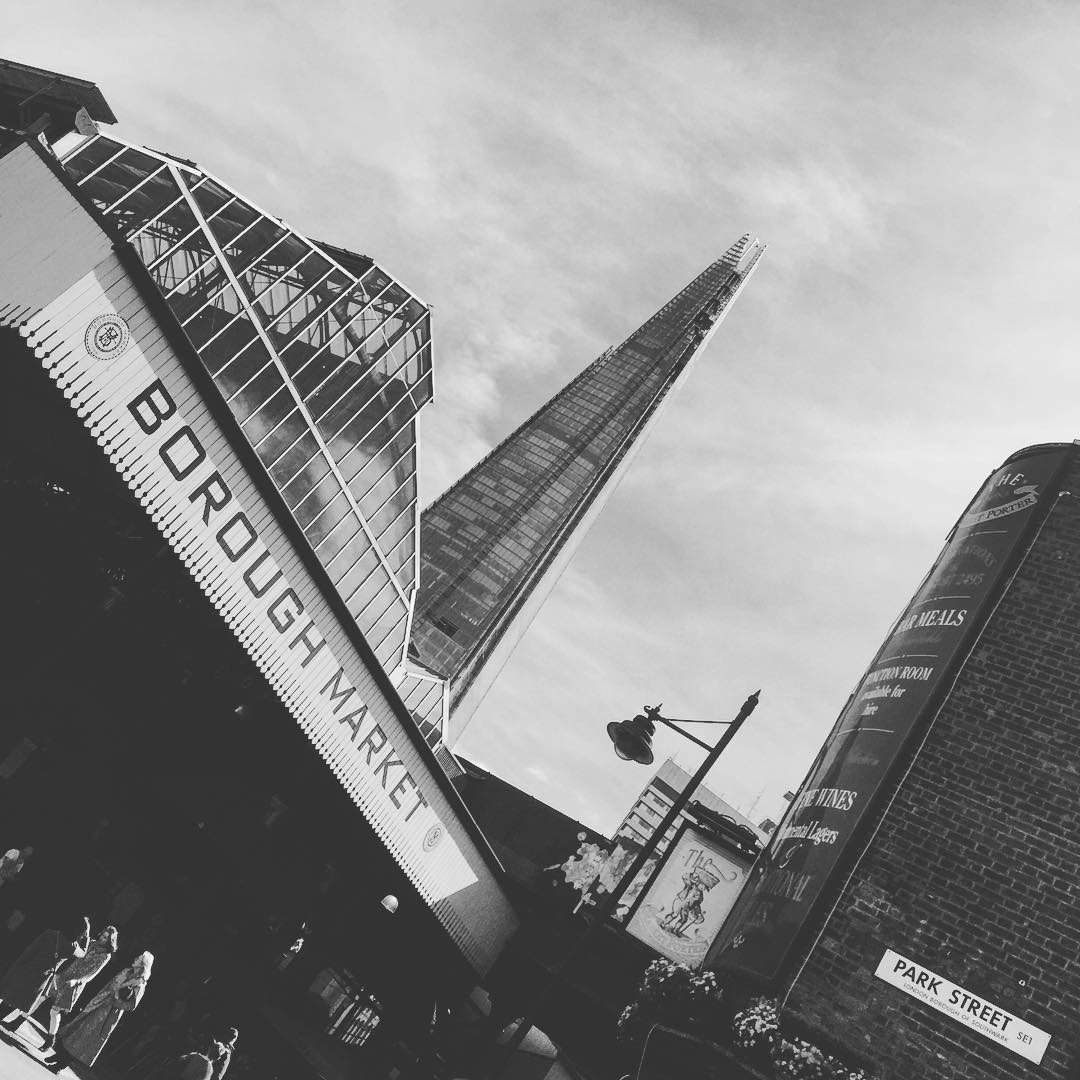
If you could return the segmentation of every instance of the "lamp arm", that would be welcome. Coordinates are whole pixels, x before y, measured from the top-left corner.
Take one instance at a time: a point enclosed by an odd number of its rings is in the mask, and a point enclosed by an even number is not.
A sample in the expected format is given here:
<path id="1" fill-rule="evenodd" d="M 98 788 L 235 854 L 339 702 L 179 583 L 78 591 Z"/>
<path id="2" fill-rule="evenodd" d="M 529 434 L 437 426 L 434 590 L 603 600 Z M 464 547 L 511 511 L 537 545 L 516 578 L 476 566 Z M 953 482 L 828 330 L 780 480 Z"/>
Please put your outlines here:
<path id="1" fill-rule="evenodd" d="M 730 725 L 734 721 L 726 720 L 685 719 L 681 718 L 663 718 L 656 714 L 653 719 L 661 720 L 666 723 L 671 722 L 673 720 L 678 723 L 713 724 L 717 724 Z"/>
<path id="2" fill-rule="evenodd" d="M 707 743 L 679 727 L 671 720 L 656 715 L 653 718 L 681 735 L 707 751 L 714 749 Z"/>

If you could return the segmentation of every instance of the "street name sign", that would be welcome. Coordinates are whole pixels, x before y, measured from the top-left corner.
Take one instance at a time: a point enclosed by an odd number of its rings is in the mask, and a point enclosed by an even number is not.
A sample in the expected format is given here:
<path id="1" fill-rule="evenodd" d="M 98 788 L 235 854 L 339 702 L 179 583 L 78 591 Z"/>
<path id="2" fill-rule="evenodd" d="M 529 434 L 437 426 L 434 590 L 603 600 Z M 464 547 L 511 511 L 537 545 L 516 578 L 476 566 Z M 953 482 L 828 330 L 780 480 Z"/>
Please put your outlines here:
<path id="1" fill-rule="evenodd" d="M 966 1026 L 1036 1064 L 1040 1063 L 1050 1040 L 1050 1035 L 994 1004 L 891 950 L 886 950 L 875 972 L 877 977 Z"/>

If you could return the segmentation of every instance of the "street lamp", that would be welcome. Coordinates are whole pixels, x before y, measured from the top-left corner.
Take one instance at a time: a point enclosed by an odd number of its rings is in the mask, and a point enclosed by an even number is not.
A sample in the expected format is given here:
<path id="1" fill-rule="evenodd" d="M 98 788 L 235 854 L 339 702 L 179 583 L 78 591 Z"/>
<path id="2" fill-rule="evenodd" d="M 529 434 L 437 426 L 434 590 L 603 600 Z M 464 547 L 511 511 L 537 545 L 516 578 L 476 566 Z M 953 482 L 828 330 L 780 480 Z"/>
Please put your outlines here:
<path id="1" fill-rule="evenodd" d="M 607 724 L 607 733 L 619 758 L 646 764 L 653 762 L 651 739 L 657 723 L 663 724 L 708 751 L 696 773 L 692 776 L 628 869 L 598 909 L 593 922 L 532 1002 L 523 1019 L 497 1059 L 490 1076 L 497 1077 L 533 1026 L 536 1014 L 550 998 L 567 973 L 584 955 L 592 941 L 601 931 L 623 895 L 644 867 L 722 752 L 758 704 L 760 689 L 749 696 L 734 719 L 730 721 L 677 720 L 660 716 L 661 705 L 644 707 L 643 712 L 630 720 Z M 725 732 L 713 747 L 677 726 L 684 723 L 726 724 Z"/>
<path id="2" fill-rule="evenodd" d="M 651 742 L 656 723 L 662 723 L 707 751 L 712 752 L 714 748 L 676 725 L 686 723 L 726 724 L 733 727 L 732 736 L 744 717 L 731 721 L 686 720 L 661 717 L 659 712 L 663 705 L 642 707 L 644 712 L 627 721 L 608 723 L 607 734 L 613 743 L 616 754 L 624 760 L 629 760 L 644 764 L 651 764 L 654 759 Z M 752 695 L 755 706 L 760 691 Z"/>

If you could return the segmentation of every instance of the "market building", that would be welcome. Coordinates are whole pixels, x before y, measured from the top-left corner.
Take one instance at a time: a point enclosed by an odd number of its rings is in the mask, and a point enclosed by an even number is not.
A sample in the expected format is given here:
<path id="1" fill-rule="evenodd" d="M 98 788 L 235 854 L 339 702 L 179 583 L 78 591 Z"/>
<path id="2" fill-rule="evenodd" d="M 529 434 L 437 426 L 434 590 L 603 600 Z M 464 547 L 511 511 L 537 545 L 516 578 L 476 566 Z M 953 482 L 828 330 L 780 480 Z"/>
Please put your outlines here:
<path id="1" fill-rule="evenodd" d="M 932 1076 L 950 1080 L 1065 1080 L 1079 1074 L 1080 1048 L 1074 1016 L 1080 981 L 1075 955 L 1080 929 L 1077 796 L 1080 791 L 1080 611 L 1080 443 L 1039 445 L 1019 451 L 992 473 L 950 532 L 941 553 L 859 683 L 751 876 L 709 959 L 714 968 L 781 997 L 784 1017 L 847 1060 L 863 1063 L 884 1080 Z"/>
<path id="2" fill-rule="evenodd" d="M 0 350 L 4 363 L 2 480 L 7 510 L 9 720 L 0 733 L 0 809 L 5 847 L 31 845 L 35 853 L 0 897 L 8 955 L 36 929 L 85 914 L 120 928 L 122 958 L 148 947 L 158 957 L 141 1024 L 179 999 L 244 1031 L 243 1051 L 257 1060 L 289 1060 L 293 1076 L 330 1076 L 428 1069 L 447 1010 L 485 978 L 518 923 L 497 860 L 405 705 L 405 655 L 418 579 L 417 414 L 432 398 L 430 311 L 419 297 L 369 257 L 305 237 L 190 161 L 126 143 L 98 126 L 115 119 L 94 84 L 4 61 L 0 66 Z"/>

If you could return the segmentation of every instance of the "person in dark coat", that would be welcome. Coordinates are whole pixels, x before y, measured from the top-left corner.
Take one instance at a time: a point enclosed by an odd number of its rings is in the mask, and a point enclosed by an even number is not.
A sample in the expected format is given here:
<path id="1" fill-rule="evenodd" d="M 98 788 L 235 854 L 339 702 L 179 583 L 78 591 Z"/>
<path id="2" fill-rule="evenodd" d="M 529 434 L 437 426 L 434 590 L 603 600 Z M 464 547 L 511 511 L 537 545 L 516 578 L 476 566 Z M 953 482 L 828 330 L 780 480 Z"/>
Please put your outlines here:
<path id="1" fill-rule="evenodd" d="M 230 1027 L 224 1034 L 223 1038 L 211 1044 L 211 1048 L 215 1050 L 215 1058 L 213 1062 L 212 1080 L 223 1080 L 231 1060 L 238 1038 L 238 1030 Z"/>
<path id="2" fill-rule="evenodd" d="M 91 1068 L 125 1012 L 135 1010 L 142 998 L 152 969 L 153 955 L 147 951 L 137 956 L 131 965 L 114 976 L 102 990 L 95 994 L 81 1011 L 61 1028 L 56 1057 L 48 1066 L 57 1073 L 73 1059 Z"/>
<path id="3" fill-rule="evenodd" d="M 40 991 L 30 1010 L 35 1011 L 44 1002 L 48 1002 L 50 1007 L 47 1038 L 43 1048 L 48 1051 L 54 1048 L 62 1014 L 70 1013 L 89 981 L 101 972 L 117 950 L 117 932 L 115 927 L 108 926 L 90 943 L 83 955 L 74 958 L 61 966 Z"/>
<path id="4" fill-rule="evenodd" d="M 144 1075 L 146 1080 L 212 1080 L 214 1073 L 214 1064 L 219 1059 L 224 1048 L 223 1044 L 212 1038 L 203 1041 L 197 1048 L 176 1056 L 172 1056 L 163 1064 Z"/>
<path id="5" fill-rule="evenodd" d="M 69 960 L 84 956 L 90 943 L 90 921 L 84 916 L 81 927 L 73 934 L 68 930 L 50 929 L 44 931 L 35 938 L 0 979 L 0 998 L 6 1007 L 0 1007 L 0 1014 L 6 1013 L 0 1021 L 0 1025 L 11 1027 L 22 1013 L 30 1014 L 45 987 L 60 968 Z"/>

